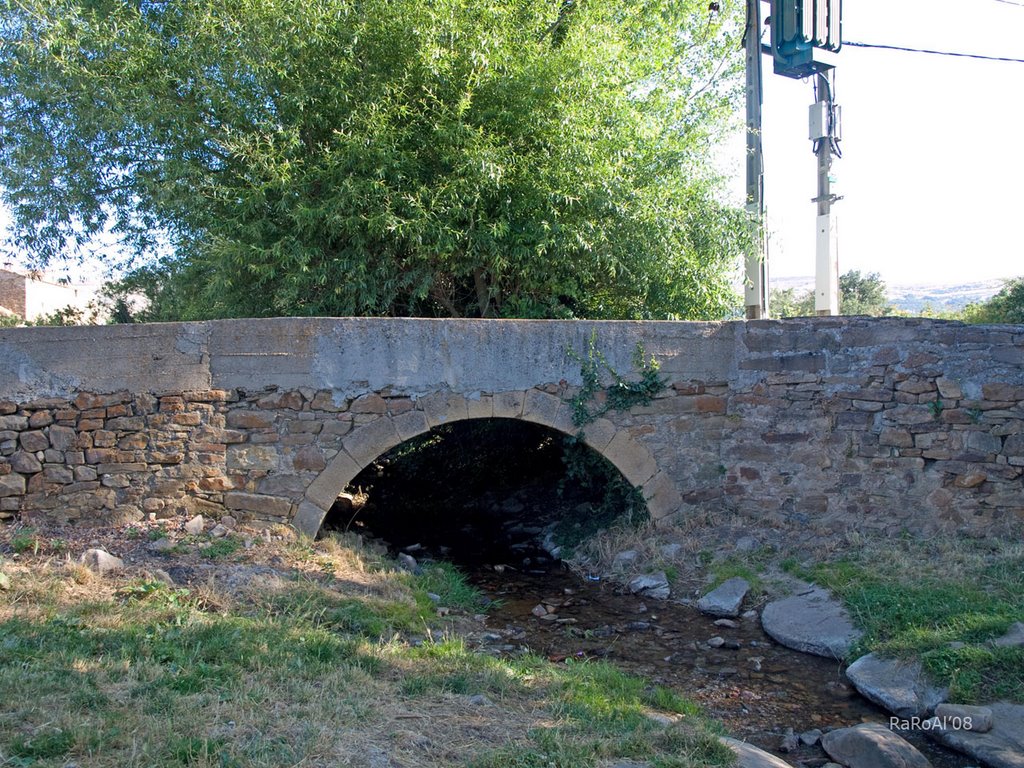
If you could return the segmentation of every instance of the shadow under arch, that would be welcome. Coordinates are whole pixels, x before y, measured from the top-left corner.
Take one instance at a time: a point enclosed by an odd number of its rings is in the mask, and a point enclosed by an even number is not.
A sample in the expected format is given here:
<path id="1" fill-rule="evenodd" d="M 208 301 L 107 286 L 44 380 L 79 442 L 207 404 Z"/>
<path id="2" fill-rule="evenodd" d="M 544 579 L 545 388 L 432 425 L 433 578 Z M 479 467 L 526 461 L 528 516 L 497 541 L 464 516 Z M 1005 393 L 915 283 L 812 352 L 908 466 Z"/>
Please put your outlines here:
<path id="1" fill-rule="evenodd" d="M 471 400 L 459 394 L 443 391 L 419 399 L 414 409 L 397 415 L 385 414 L 349 433 L 344 439 L 341 449 L 308 487 L 292 521 L 293 526 L 304 535 L 315 538 L 335 500 L 364 468 L 389 450 L 440 425 L 470 419 L 507 418 L 537 423 L 566 435 L 575 436 L 580 430 L 573 424 L 571 405 L 555 395 L 534 388 L 486 395 Z M 641 491 L 652 519 L 656 521 L 677 510 L 682 502 L 678 489 L 670 477 L 659 469 L 653 456 L 647 448 L 608 419 L 600 418 L 584 427 L 582 437 L 584 443 L 610 462 L 628 482 Z"/>

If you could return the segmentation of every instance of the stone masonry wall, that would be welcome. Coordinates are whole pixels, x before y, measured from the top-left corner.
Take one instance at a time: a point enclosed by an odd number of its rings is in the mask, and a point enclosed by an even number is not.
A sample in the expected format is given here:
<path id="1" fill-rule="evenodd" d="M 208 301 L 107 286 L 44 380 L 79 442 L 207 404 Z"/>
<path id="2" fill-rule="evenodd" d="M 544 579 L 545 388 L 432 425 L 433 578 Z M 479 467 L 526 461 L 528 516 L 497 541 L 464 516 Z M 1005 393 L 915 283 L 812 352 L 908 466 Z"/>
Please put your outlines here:
<path id="1" fill-rule="evenodd" d="M 314 534 L 334 498 L 361 469 L 388 449 L 443 422 L 468 418 L 519 418 L 573 434 L 569 401 L 581 382 L 579 366 L 566 351 L 584 352 L 592 337 L 614 368 L 626 373 L 637 342 L 658 359 L 669 386 L 650 405 L 608 414 L 586 429 L 586 442 L 611 460 L 643 493 L 658 520 L 726 510 L 757 524 L 824 534 L 853 530 L 924 533 L 941 527 L 991 533 L 1024 523 L 1024 326 L 983 327 L 928 320 L 827 319 L 720 323 L 601 323 L 579 322 L 288 319 L 109 327 L 0 330 L 0 518 L 90 524 L 228 511 L 248 520 L 287 523 Z"/>

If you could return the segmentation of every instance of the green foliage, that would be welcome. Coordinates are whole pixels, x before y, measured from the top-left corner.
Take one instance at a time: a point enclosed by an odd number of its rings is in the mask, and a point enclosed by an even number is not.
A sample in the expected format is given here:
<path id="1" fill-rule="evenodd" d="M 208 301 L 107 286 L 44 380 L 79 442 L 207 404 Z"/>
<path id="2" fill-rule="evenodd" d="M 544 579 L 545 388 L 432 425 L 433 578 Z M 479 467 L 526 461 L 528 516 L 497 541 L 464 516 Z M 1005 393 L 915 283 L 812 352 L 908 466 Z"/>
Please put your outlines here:
<path id="1" fill-rule="evenodd" d="M 999 323 L 1024 324 L 1024 277 L 1008 280 L 999 292 L 989 300 L 980 304 L 969 305 L 964 311 L 964 318 L 967 322 L 976 323 Z"/>
<path id="2" fill-rule="evenodd" d="M 601 530 L 616 524 L 637 528 L 651 518 L 641 491 L 629 483 L 609 461 L 586 445 L 577 437 L 566 437 L 563 441 L 562 461 L 565 468 L 565 475 L 559 482 L 559 495 L 567 495 L 569 489 L 580 490 L 594 498 L 594 503 L 585 507 L 583 514 L 573 514 L 573 510 L 568 510 L 557 519 L 552 533 L 556 543 L 571 550 Z"/>
<path id="3" fill-rule="evenodd" d="M 851 270 L 839 276 L 840 310 L 841 315 L 857 315 L 886 316 L 894 313 L 895 309 L 888 301 L 885 295 L 885 284 L 878 273 L 861 274 L 860 270 Z M 813 290 L 798 294 L 794 288 L 772 290 L 770 300 L 770 309 L 772 316 L 781 318 L 811 316 L 815 315 L 815 302 Z"/>
<path id="4" fill-rule="evenodd" d="M 941 683 L 952 686 L 953 699 L 964 702 L 990 701 L 1005 697 L 1024 702 L 1024 650 L 999 650 L 981 644 L 1003 634 L 1013 622 L 1024 620 L 1024 561 L 1019 558 L 997 562 L 969 581 L 922 575 L 904 580 L 847 559 L 803 569 L 789 562 L 789 570 L 831 589 L 843 598 L 854 619 L 866 633 L 853 654 L 875 651 L 885 655 L 905 657 L 916 656 Z M 950 643 L 966 643 L 961 647 L 951 647 Z"/>
<path id="5" fill-rule="evenodd" d="M 638 405 L 648 405 L 655 396 L 666 388 L 667 380 L 659 374 L 660 365 L 653 356 L 647 361 L 642 345 L 638 343 L 633 354 L 634 377 L 627 379 L 610 366 L 605 357 L 596 347 L 596 332 L 590 337 L 586 359 L 574 350 L 568 350 L 567 354 L 581 365 L 582 386 L 571 401 L 574 425 L 581 428 L 613 410 L 627 410 Z M 611 383 L 603 386 L 602 381 L 610 377 Z"/>
<path id="6" fill-rule="evenodd" d="M 889 303 L 885 295 L 886 286 L 878 273 L 870 273 L 862 276 L 859 270 L 850 270 L 839 277 L 840 299 L 840 312 L 844 315 L 862 315 L 881 316 L 893 314 L 893 308 Z"/>
<path id="7" fill-rule="evenodd" d="M 413 585 L 416 591 L 416 596 L 421 609 L 431 610 L 434 603 L 426 594 L 431 593 L 440 598 L 440 605 L 455 609 L 477 612 L 481 611 L 483 606 L 481 593 L 469 583 L 464 574 L 448 562 L 437 562 L 424 566 L 421 573 L 413 577 Z"/>
<path id="8" fill-rule="evenodd" d="M 280 0 L 115 3 L 92 0 L 0 0 L 0 107 L 3 111 L 0 180 L 13 216 L 14 243 L 42 262 L 87 248 L 104 237 L 118 240 L 125 256 L 158 257 L 125 281 L 123 294 L 140 289 L 152 302 L 142 319 L 291 315 L 383 315 L 649 318 L 722 316 L 732 304 L 731 272 L 748 234 L 744 212 L 720 204 L 709 151 L 730 120 L 740 94 L 742 1 L 657 0 L 641 3 L 502 0 L 333 0 L 315 3 Z"/>

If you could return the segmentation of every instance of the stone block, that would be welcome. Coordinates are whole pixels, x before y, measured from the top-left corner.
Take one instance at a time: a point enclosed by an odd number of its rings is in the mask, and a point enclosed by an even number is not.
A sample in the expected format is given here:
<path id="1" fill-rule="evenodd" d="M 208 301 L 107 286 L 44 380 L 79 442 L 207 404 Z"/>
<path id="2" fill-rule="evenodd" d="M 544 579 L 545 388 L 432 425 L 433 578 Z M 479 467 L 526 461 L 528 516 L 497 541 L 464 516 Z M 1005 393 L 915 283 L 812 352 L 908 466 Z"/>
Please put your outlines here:
<path id="1" fill-rule="evenodd" d="M 330 509 L 339 494 L 343 492 L 348 483 L 361 471 L 362 466 L 343 449 L 331 460 L 326 468 L 315 478 L 306 491 L 305 498 L 323 509 Z"/>
<path id="2" fill-rule="evenodd" d="M 391 419 L 382 417 L 355 430 L 344 438 L 344 449 L 362 468 L 384 453 L 402 441 Z"/>
<path id="3" fill-rule="evenodd" d="M 10 456 L 10 468 L 17 472 L 25 474 L 33 474 L 42 470 L 42 465 L 34 454 L 23 451 L 19 451 Z"/>
<path id="4" fill-rule="evenodd" d="M 493 417 L 497 418 L 521 418 L 525 402 L 525 392 L 521 391 L 511 391 L 507 392 L 497 393 L 492 396 Z"/>
<path id="5" fill-rule="evenodd" d="M 493 398 L 491 395 L 482 395 L 475 397 L 469 396 L 466 401 L 468 418 L 492 418 L 494 409 Z"/>
<path id="6" fill-rule="evenodd" d="M 273 446 L 253 445 L 232 445 L 227 448 L 226 459 L 226 465 L 229 469 L 246 470 L 276 470 L 279 465 L 279 458 L 277 449 Z"/>
<path id="7" fill-rule="evenodd" d="M 275 517 L 286 518 L 291 514 L 292 503 L 291 499 L 241 492 L 226 492 L 224 496 L 224 505 L 227 509 L 240 510 L 257 513 L 261 515 Z"/>
<path id="8" fill-rule="evenodd" d="M 261 398 L 256 402 L 259 408 L 271 410 L 280 409 L 287 409 L 301 411 L 304 404 L 304 399 L 301 393 L 297 391 L 285 391 L 269 394 Z"/>
<path id="9" fill-rule="evenodd" d="M 603 452 L 612 440 L 617 432 L 617 427 L 609 420 L 604 418 L 600 418 L 586 425 L 582 429 L 585 443 L 599 452 Z"/>
<path id="10" fill-rule="evenodd" d="M 419 399 L 418 406 L 426 415 L 431 427 L 446 423 L 462 420 L 468 417 L 468 409 L 466 399 L 460 394 L 450 392 L 445 389 Z"/>
<path id="11" fill-rule="evenodd" d="M 373 414 L 383 414 L 387 412 L 387 403 L 378 393 L 368 393 L 357 398 L 350 404 L 349 409 L 352 413 Z"/>
<path id="12" fill-rule="evenodd" d="M 558 413 L 563 404 L 562 400 L 558 396 L 546 393 L 535 388 L 527 390 L 522 418 L 532 422 L 550 426 L 556 422 Z"/>
<path id="13" fill-rule="evenodd" d="M 26 481 L 23 475 L 11 473 L 13 474 L 0 475 L 0 497 L 16 496 L 25 494 L 26 490 Z"/>
<path id="14" fill-rule="evenodd" d="M 43 451 L 50 447 L 48 438 L 44 432 L 39 430 L 22 432 L 19 436 L 19 441 L 23 450 L 31 452 Z"/>
<path id="15" fill-rule="evenodd" d="M 310 538 L 314 538 L 318 532 L 323 520 L 326 515 L 326 510 L 309 501 L 303 501 L 299 505 L 292 523 L 297 530 L 304 535 Z"/>
<path id="16" fill-rule="evenodd" d="M 1024 386 L 1007 383 L 992 383 L 982 385 L 982 394 L 984 399 L 991 401 L 1008 402 L 1024 400 Z"/>
<path id="17" fill-rule="evenodd" d="M 423 433 L 429 431 L 430 427 L 425 413 L 421 411 L 410 411 L 397 416 L 391 419 L 399 436 L 402 441 L 406 441 Z"/>
<path id="18" fill-rule="evenodd" d="M 642 486 L 657 473 L 657 466 L 654 459 L 647 448 L 636 441 L 626 431 L 619 431 L 602 453 L 608 460 L 612 462 L 629 482 L 636 486 Z"/>
<path id="19" fill-rule="evenodd" d="M 656 521 L 664 518 L 676 512 L 682 505 L 682 497 L 676 484 L 669 475 L 664 472 L 658 472 L 643 485 L 642 490 L 651 518 Z"/>
<path id="20" fill-rule="evenodd" d="M 7 415 L 5 416 L 0 416 L 0 431 L 12 430 L 13 431 L 20 431 L 28 428 L 28 418 L 24 416 Z"/>
<path id="21" fill-rule="evenodd" d="M 318 472 L 326 468 L 327 463 L 320 449 L 312 445 L 307 445 L 296 452 L 292 459 L 292 465 L 295 470 L 302 471 L 313 471 Z"/>

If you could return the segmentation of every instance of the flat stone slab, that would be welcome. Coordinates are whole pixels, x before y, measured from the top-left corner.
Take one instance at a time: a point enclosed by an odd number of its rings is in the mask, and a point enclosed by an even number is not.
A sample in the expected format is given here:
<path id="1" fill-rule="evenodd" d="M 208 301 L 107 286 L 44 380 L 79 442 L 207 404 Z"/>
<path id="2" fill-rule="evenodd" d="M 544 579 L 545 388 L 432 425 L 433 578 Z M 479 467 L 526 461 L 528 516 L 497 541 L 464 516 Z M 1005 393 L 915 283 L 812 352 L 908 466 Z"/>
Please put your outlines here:
<path id="1" fill-rule="evenodd" d="M 782 645 L 806 653 L 842 660 L 849 654 L 851 647 L 862 637 L 862 632 L 854 626 L 845 608 L 823 588 L 807 584 L 795 594 L 766 605 L 761 616 L 762 624 L 766 633 Z"/>
<path id="2" fill-rule="evenodd" d="M 720 742 L 730 748 L 737 756 L 736 768 L 793 768 L 790 764 L 775 756 L 754 746 L 729 737 L 719 737 Z"/>
<path id="3" fill-rule="evenodd" d="M 872 653 L 858 659 L 846 669 L 846 675 L 860 693 L 866 698 L 902 718 L 907 718 L 925 715 L 944 701 L 948 695 L 948 690 L 931 685 L 923 673 L 920 662 L 885 658 Z"/>
<path id="4" fill-rule="evenodd" d="M 931 768 L 931 762 L 912 745 L 887 727 L 877 723 L 867 723 L 848 728 L 837 729 L 824 735 L 821 742 L 824 749 L 832 759 L 848 768 Z"/>
<path id="5" fill-rule="evenodd" d="M 698 609 L 703 613 L 719 617 L 735 617 L 739 615 L 742 602 L 750 588 L 749 582 L 740 577 L 734 577 L 727 580 L 710 592 L 699 599 L 697 603 Z"/>
<path id="6" fill-rule="evenodd" d="M 925 731 L 928 737 L 948 747 L 963 753 L 991 768 L 1024 768 L 1024 705 L 998 703 L 986 706 L 992 713 L 992 729 L 986 733 L 951 728 L 953 724 L 948 718 L 944 724 L 948 727 L 942 729 L 943 721 L 934 719 L 928 722 L 936 726 Z"/>
<path id="7" fill-rule="evenodd" d="M 653 574 L 637 576 L 628 582 L 628 587 L 631 593 L 645 597 L 657 599 L 667 599 L 670 594 L 670 587 L 667 576 L 664 572 L 657 572 Z"/>

